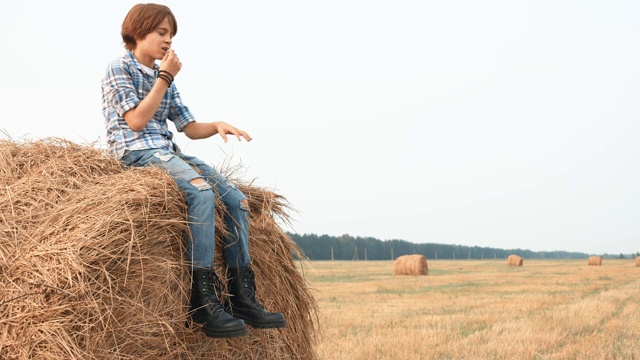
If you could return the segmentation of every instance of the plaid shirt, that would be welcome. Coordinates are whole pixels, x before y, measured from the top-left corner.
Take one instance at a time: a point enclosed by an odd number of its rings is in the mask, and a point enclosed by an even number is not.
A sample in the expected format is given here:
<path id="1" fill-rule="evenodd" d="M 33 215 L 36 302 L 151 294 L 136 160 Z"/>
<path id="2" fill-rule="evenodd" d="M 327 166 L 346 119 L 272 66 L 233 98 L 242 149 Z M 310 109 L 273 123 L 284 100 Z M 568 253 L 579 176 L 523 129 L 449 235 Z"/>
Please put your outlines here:
<path id="1" fill-rule="evenodd" d="M 155 114 L 142 131 L 138 132 L 131 130 L 123 116 L 127 111 L 136 107 L 150 92 L 152 87 L 157 79 L 157 73 L 159 66 L 155 63 L 152 76 L 150 69 L 140 64 L 131 51 L 127 52 L 124 56 L 117 58 L 109 64 L 101 83 L 102 93 L 102 112 L 105 119 L 109 152 L 119 158 L 123 156 L 125 151 L 151 149 L 161 149 L 174 150 L 173 134 L 168 128 L 167 119 L 173 121 L 177 130 L 181 131 L 189 123 L 195 121 L 194 117 L 190 111 L 183 103 L 174 83 L 168 88 Z"/>

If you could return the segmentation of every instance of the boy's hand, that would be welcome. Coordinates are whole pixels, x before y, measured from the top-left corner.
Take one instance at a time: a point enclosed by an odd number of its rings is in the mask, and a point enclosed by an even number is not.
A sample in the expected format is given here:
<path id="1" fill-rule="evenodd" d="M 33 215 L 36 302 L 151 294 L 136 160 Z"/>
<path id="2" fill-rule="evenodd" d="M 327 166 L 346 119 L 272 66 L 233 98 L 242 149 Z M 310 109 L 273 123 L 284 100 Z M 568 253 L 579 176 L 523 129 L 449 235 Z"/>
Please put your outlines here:
<path id="1" fill-rule="evenodd" d="M 182 65 L 177 55 L 173 49 L 169 49 L 165 54 L 161 62 L 160 66 L 160 70 L 164 70 L 168 72 L 175 77 L 181 69 Z"/>
<path id="2" fill-rule="evenodd" d="M 220 135 L 225 143 L 227 142 L 227 134 L 231 134 L 235 135 L 240 142 L 243 136 L 248 142 L 252 140 L 251 136 L 247 132 L 238 129 L 231 125 L 221 121 L 218 122 L 215 122 L 215 124 L 217 131 Z"/>

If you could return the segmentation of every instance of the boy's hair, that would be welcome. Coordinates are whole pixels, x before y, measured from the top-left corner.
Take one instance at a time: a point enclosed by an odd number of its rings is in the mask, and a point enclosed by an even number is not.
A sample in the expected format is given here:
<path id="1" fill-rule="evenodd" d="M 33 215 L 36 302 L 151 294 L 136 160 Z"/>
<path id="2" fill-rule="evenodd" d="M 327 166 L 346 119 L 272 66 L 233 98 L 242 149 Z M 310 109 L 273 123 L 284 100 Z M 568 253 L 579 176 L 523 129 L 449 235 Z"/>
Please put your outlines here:
<path id="1" fill-rule="evenodd" d="M 149 3 L 145 4 L 140 3 L 132 7 L 126 16 L 122 25 L 121 34 L 126 50 L 133 51 L 137 46 L 135 38 L 142 39 L 147 35 L 155 30 L 165 18 L 168 18 L 173 36 L 177 34 L 177 22 L 171 10 L 165 5 Z"/>

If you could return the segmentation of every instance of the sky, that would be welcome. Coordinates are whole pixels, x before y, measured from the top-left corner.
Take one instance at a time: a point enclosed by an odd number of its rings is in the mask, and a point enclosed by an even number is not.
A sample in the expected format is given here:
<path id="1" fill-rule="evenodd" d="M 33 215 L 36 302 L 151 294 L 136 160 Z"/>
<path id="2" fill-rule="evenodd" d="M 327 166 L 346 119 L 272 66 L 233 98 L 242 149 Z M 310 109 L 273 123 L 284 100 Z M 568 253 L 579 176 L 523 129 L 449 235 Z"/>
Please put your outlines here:
<path id="1" fill-rule="evenodd" d="M 618 254 L 640 252 L 640 120 L 640 3 L 632 0 L 582 1 L 453 0 L 191 1 L 157 1 L 172 8 L 179 25 L 172 46 L 184 65 L 174 81 L 184 100 L 200 122 L 224 121 L 249 132 L 252 142 L 224 141 L 218 136 L 203 140 L 191 140 L 171 127 L 182 150 L 219 167 L 237 167 L 236 177 L 284 196 L 293 208 L 286 230 L 301 233 L 355 236 L 495 248 Z M 7 1 L 1 11 L 0 96 L 1 106 L 0 137 L 20 141 L 56 137 L 104 147 L 104 124 L 101 109 L 100 81 L 109 61 L 125 53 L 119 29 L 128 10 L 139 1 Z"/>

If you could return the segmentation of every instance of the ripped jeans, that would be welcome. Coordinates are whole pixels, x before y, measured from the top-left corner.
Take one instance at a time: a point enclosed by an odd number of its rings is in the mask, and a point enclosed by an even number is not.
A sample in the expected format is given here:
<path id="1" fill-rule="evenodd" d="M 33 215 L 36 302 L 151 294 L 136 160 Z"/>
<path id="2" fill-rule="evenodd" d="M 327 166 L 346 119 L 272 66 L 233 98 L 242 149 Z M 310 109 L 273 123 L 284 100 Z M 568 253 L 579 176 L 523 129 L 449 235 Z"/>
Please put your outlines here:
<path id="1" fill-rule="evenodd" d="M 227 210 L 224 221 L 228 229 L 229 236 L 223 240 L 223 249 L 224 257 L 229 268 L 236 268 L 249 265 L 250 259 L 248 248 L 249 211 L 246 201 L 247 197 L 234 185 L 229 183 L 225 177 L 218 171 L 198 158 L 181 153 L 160 149 L 151 149 L 147 150 L 136 150 L 126 152 L 121 161 L 124 165 L 138 167 L 153 166 L 161 168 L 167 172 L 175 181 L 186 197 L 189 226 L 191 237 L 187 237 L 186 242 L 187 259 L 196 267 L 213 267 L 215 246 L 215 194 L 211 186 L 215 186 L 216 190 Z M 205 184 L 195 184 L 190 181 L 200 178 L 206 180 Z"/>

